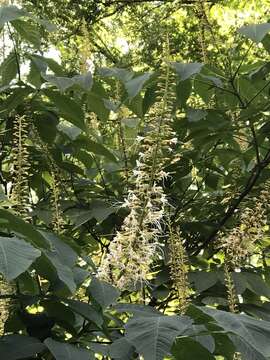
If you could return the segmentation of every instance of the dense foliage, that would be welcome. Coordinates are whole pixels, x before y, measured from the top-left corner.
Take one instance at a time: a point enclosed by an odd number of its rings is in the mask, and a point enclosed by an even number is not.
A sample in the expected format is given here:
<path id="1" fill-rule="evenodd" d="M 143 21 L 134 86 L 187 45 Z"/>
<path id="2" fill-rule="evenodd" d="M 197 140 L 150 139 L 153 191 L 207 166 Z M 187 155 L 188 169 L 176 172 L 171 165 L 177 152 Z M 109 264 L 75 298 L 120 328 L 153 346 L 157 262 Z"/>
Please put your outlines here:
<path id="1" fill-rule="evenodd" d="M 28 359 L 85 360 L 93 359 L 196 360 L 270 360 L 270 293 L 269 224 L 270 178 L 269 74 L 270 26 L 263 13 L 258 24 L 243 24 L 236 30 L 223 31 L 217 17 L 211 20 L 208 13 L 213 4 L 168 2 L 143 2 L 131 10 L 128 1 L 114 2 L 82 1 L 78 8 L 73 1 L 65 14 L 65 1 L 26 2 L 25 9 L 3 5 L 0 10 L 2 49 L 0 100 L 0 333 L 0 357 L 4 360 Z M 117 36 L 125 37 L 136 46 L 126 53 L 105 43 L 102 34 L 115 44 Z M 100 5 L 104 14 L 88 24 L 85 13 L 95 13 Z M 50 48 L 61 53 L 62 63 L 45 54 Z M 103 34 L 99 20 L 106 17 L 111 10 L 117 16 L 104 24 Z M 112 24 L 117 25 L 116 37 L 109 35 Z M 179 33 L 173 29 L 180 24 L 186 25 Z M 46 13 L 51 22 L 40 17 Z M 56 6 L 58 12 L 50 14 Z"/>

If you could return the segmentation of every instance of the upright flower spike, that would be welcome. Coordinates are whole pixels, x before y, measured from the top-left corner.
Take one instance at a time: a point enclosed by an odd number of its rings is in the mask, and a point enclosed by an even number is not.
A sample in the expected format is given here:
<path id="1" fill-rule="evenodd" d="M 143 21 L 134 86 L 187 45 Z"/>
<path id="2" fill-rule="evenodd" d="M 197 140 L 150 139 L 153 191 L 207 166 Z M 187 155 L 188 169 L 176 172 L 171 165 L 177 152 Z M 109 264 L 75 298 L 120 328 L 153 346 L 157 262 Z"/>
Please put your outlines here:
<path id="1" fill-rule="evenodd" d="M 52 220 L 51 224 L 54 231 L 59 234 L 63 232 L 65 222 L 63 217 L 63 213 L 60 205 L 61 197 L 61 174 L 59 169 L 55 163 L 52 157 L 47 144 L 44 143 L 37 132 L 35 130 L 35 135 L 42 152 L 46 157 L 48 164 L 49 170 L 51 177 L 51 192 L 52 190 L 51 198 L 52 216 Z"/>
<path id="2" fill-rule="evenodd" d="M 261 191 L 258 197 L 253 199 L 256 206 L 252 209 L 246 207 L 240 216 L 238 225 L 226 234 L 221 237 L 221 244 L 225 256 L 224 267 L 224 273 L 225 285 L 227 289 L 228 303 L 230 312 L 234 313 L 238 312 L 238 300 L 232 275 L 233 269 L 243 266 L 246 260 L 250 256 L 253 254 L 257 244 L 262 238 L 267 220 L 265 212 L 270 200 L 269 184 L 266 184 L 265 189 Z M 242 358 L 241 353 L 235 352 L 233 360 L 241 360 Z"/>
<path id="3" fill-rule="evenodd" d="M 14 124 L 13 133 L 12 163 L 13 167 L 12 172 L 12 190 L 10 196 L 11 202 L 14 212 L 24 220 L 29 222 L 29 192 L 28 181 L 30 173 L 29 154 L 27 142 L 29 124 L 26 116 L 16 116 Z M 7 299 L 2 299 L 0 302 L 0 336 L 4 334 L 4 326 L 10 312 L 11 301 Z M 0 278 L 0 294 L 3 295 L 7 293 L 12 294 L 14 291 L 14 286 L 6 281 L 2 278 Z"/>
<path id="4" fill-rule="evenodd" d="M 51 168 L 52 186 L 51 184 L 52 190 L 52 195 L 51 200 L 53 212 L 52 224 L 53 228 L 54 231 L 59 234 L 63 232 L 64 225 L 65 223 L 63 217 L 63 213 L 60 204 L 61 197 L 60 176 L 59 171 L 52 163 L 50 167 Z"/>
<path id="5" fill-rule="evenodd" d="M 167 200 L 162 187 L 162 183 L 166 174 L 163 169 L 167 154 L 171 149 L 171 144 L 175 144 L 175 135 L 171 129 L 173 105 L 175 97 L 175 90 L 174 92 L 175 80 L 170 68 L 168 60 L 169 56 L 169 47 L 167 43 L 165 51 L 166 58 L 162 66 L 162 70 L 157 92 L 157 103 L 153 108 L 147 123 L 147 132 L 145 136 L 138 139 L 140 143 L 141 149 L 133 175 L 134 183 L 134 189 L 130 190 L 124 204 L 130 209 L 129 215 L 125 219 L 121 229 L 116 235 L 109 247 L 109 250 L 104 259 L 99 270 L 99 277 L 114 284 L 120 289 L 124 289 L 137 284 L 141 284 L 146 281 L 155 254 L 158 238 L 162 232 L 161 225 L 167 205 Z"/>
<path id="6" fill-rule="evenodd" d="M 238 311 L 238 306 L 237 304 L 238 300 L 237 295 L 235 290 L 234 281 L 232 277 L 232 275 L 231 270 L 225 258 L 224 271 L 224 275 L 225 285 L 227 289 L 227 296 L 228 306 L 231 313 L 237 313 Z"/>
<path id="7" fill-rule="evenodd" d="M 14 211 L 25 220 L 29 220 L 28 210 L 29 202 L 29 190 L 28 186 L 29 172 L 30 167 L 29 162 L 29 155 L 27 142 L 28 134 L 28 128 L 29 124 L 26 116 L 16 116 L 15 119 L 13 137 L 14 135 L 14 142 L 12 154 L 13 170 L 13 179 L 12 186 L 11 201 L 13 205 Z"/>
<path id="8" fill-rule="evenodd" d="M 180 231 L 179 229 L 174 231 L 169 225 L 169 240 L 170 262 L 170 272 L 177 295 L 178 299 L 178 307 L 180 314 L 185 314 L 186 311 L 190 302 L 190 287 L 188 279 L 188 271 L 189 269 L 188 260 L 183 244 Z"/>

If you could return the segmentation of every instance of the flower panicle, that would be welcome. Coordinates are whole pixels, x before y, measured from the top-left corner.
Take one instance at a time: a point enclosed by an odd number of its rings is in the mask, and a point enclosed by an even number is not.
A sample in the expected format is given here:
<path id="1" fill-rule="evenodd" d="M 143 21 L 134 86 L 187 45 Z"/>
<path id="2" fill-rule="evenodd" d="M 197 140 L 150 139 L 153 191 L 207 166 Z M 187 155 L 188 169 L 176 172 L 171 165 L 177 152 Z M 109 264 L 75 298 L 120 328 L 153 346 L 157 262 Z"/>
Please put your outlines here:
<path id="1" fill-rule="evenodd" d="M 30 174 L 30 169 L 29 152 L 27 142 L 29 126 L 28 120 L 26 116 L 16 116 L 14 126 L 13 139 L 14 146 L 12 151 L 13 173 L 13 180 L 11 196 L 11 200 L 15 213 L 21 216 L 25 221 L 29 220 L 28 212 L 29 202 L 29 192 L 28 181 Z"/>
<path id="2" fill-rule="evenodd" d="M 178 299 L 178 306 L 180 314 L 185 314 L 190 302 L 190 296 L 191 292 L 190 285 L 188 279 L 188 275 L 189 267 L 187 255 L 185 249 L 183 245 L 183 240 L 179 229 L 173 231 L 170 227 L 169 249 L 170 251 L 170 272 L 177 295 Z"/>
<path id="3" fill-rule="evenodd" d="M 157 92 L 158 102 L 152 109 L 147 125 L 148 129 L 145 136 L 140 136 L 139 142 L 141 149 L 133 174 L 134 188 L 129 193 L 124 203 L 128 207 L 130 211 L 124 221 L 120 230 L 110 244 L 108 252 L 104 258 L 98 273 L 99 277 L 114 284 L 121 289 L 129 287 L 132 285 L 145 282 L 150 271 L 150 267 L 154 257 L 159 237 L 162 231 L 162 223 L 168 203 L 161 184 L 167 175 L 163 170 L 164 164 L 167 158 L 163 155 L 170 150 L 171 144 L 175 144 L 175 134 L 171 129 L 173 105 L 175 96 L 170 89 L 173 83 L 170 66 L 166 62 L 162 68 L 162 74 Z"/>

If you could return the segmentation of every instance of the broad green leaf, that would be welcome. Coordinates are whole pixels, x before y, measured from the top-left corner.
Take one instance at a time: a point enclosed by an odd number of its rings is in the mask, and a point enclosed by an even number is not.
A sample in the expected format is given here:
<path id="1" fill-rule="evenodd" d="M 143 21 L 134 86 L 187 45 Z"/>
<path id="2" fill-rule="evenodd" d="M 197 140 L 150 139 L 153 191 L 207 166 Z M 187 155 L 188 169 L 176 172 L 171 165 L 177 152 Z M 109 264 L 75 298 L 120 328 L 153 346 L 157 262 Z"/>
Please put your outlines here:
<path id="1" fill-rule="evenodd" d="M 180 80 L 183 81 L 190 78 L 192 75 L 197 74 L 200 72 L 204 64 L 195 62 L 193 63 L 181 63 L 173 62 L 172 65 L 175 69 L 177 73 L 180 77 Z"/>
<path id="2" fill-rule="evenodd" d="M 46 249 L 50 249 L 50 245 L 46 239 L 30 224 L 24 221 L 20 218 L 14 215 L 10 212 L 6 210 L 2 209 L 0 209 L 0 218 L 6 221 L 2 224 L 1 222 L 0 224 L 0 228 L 7 228 L 7 229 L 23 236 L 25 240 L 40 248 Z"/>
<path id="3" fill-rule="evenodd" d="M 91 72 L 87 72 L 86 74 L 76 75 L 72 78 L 74 82 L 74 84 L 80 86 L 83 90 L 88 91 L 90 91 L 92 87 L 93 83 L 93 78 Z"/>
<path id="4" fill-rule="evenodd" d="M 131 80 L 134 74 L 130 71 L 125 69 L 118 68 L 114 67 L 116 68 L 100 68 L 98 72 L 101 76 L 108 77 L 114 77 L 123 82 L 126 82 Z"/>
<path id="5" fill-rule="evenodd" d="M 45 73 L 46 73 L 48 66 L 50 70 L 51 70 L 58 76 L 64 76 L 64 72 L 63 69 L 60 64 L 59 64 L 54 60 L 53 59 L 37 55 L 31 55 L 30 57 L 35 63 L 40 72 Z"/>
<path id="6" fill-rule="evenodd" d="M 129 341 L 144 358 L 146 360 L 163 360 L 165 356 L 169 354 L 173 342 L 176 337 L 185 333 L 192 324 L 192 320 L 190 318 L 183 316 L 170 316 L 159 315 L 142 318 L 142 317 L 130 319 L 125 326 L 126 330 L 125 338 Z"/>
<path id="7" fill-rule="evenodd" d="M 113 342 L 109 347 L 108 353 L 111 358 L 119 360 L 128 360 L 133 358 L 134 350 L 135 350 L 133 346 L 124 338 L 120 338 Z"/>
<path id="8" fill-rule="evenodd" d="M 11 22 L 13 26 L 23 39 L 31 43 L 38 49 L 40 48 L 41 42 L 40 34 L 38 29 L 35 25 L 28 21 L 19 20 L 15 20 Z"/>
<path id="9" fill-rule="evenodd" d="M 201 120 L 207 116 L 207 112 L 203 110 L 198 109 L 188 108 L 186 114 L 187 112 L 187 117 L 190 123 L 191 122 L 197 122 Z"/>
<path id="10" fill-rule="evenodd" d="M 59 342 L 54 340 L 50 338 L 47 338 L 44 342 L 44 343 L 50 351 L 55 358 L 55 360 L 87 360 L 94 359 L 93 355 L 89 350 L 66 343 Z"/>
<path id="11" fill-rule="evenodd" d="M 105 157 L 114 162 L 117 162 L 117 160 L 114 155 L 114 154 L 109 151 L 105 146 L 92 140 L 85 136 L 82 135 L 77 138 L 76 143 L 80 148 L 84 148 L 84 149 L 97 155 L 100 155 Z"/>
<path id="12" fill-rule="evenodd" d="M 18 8 L 18 7 L 11 5 L 9 6 L 4 6 L 0 7 L 0 27 L 2 27 L 5 23 L 10 21 L 15 20 L 28 14 L 23 10 Z"/>
<path id="13" fill-rule="evenodd" d="M 9 281 L 13 280 L 30 267 L 31 265 L 41 254 L 40 250 L 36 249 L 31 245 L 23 240 L 16 237 L 11 238 L 5 237 L 0 237 L 0 273 Z"/>
<path id="14" fill-rule="evenodd" d="M 46 96 L 49 98 L 59 111 L 60 115 L 61 115 L 72 123 L 78 127 L 83 130 L 85 130 L 84 115 L 84 113 L 80 106 L 79 106 L 77 102 L 67 96 L 66 96 L 55 91 L 50 90 L 46 89 L 48 90 L 43 90 Z"/>
<path id="15" fill-rule="evenodd" d="M 222 327 L 224 330 L 233 335 L 231 338 L 235 345 L 240 344 L 239 351 L 246 349 L 246 360 L 254 360 L 254 354 L 258 354 L 256 359 L 265 359 L 270 357 L 270 345 L 269 341 L 270 333 L 270 322 L 262 320 L 258 320 L 249 316 L 245 315 L 233 314 L 226 312 L 205 307 L 199 307 L 198 309 L 214 319 L 218 326 Z"/>
<path id="16" fill-rule="evenodd" d="M 65 257 L 61 257 L 63 256 L 56 250 L 52 251 L 44 250 L 44 254 L 54 268 L 56 272 L 59 279 L 67 286 L 71 293 L 74 293 L 76 289 L 76 283 L 75 283 L 73 274 L 72 269 L 69 265 L 64 262 L 65 261 Z"/>
<path id="17" fill-rule="evenodd" d="M 65 302 L 69 307 L 71 309 L 76 313 L 77 313 L 89 321 L 94 323 L 99 326 L 101 326 L 103 322 L 103 320 L 102 316 L 92 305 L 82 302 L 75 300 L 71 300 L 67 299 L 69 300 L 65 300 Z"/>
<path id="18" fill-rule="evenodd" d="M 143 116 L 143 99 L 141 95 L 140 94 L 136 94 L 138 95 L 129 100 L 128 98 L 125 104 L 127 107 L 129 109 L 137 116 L 140 118 L 144 117 Z"/>
<path id="19" fill-rule="evenodd" d="M 269 54 L 270 52 L 270 35 L 269 34 L 265 35 L 265 36 L 262 41 L 262 43 L 265 49 Z"/>
<path id="20" fill-rule="evenodd" d="M 199 359 L 202 360 L 215 360 L 215 357 L 204 347 L 198 342 L 189 337 L 185 337 L 183 338 L 177 339 L 172 348 L 171 352 L 175 360 Z"/>
<path id="21" fill-rule="evenodd" d="M 186 80 L 178 83 L 176 87 L 177 101 L 177 103 L 181 109 L 186 107 L 186 103 L 188 99 L 191 94 L 192 88 L 191 82 L 190 80 Z"/>
<path id="22" fill-rule="evenodd" d="M 189 275 L 189 281 L 192 283 L 194 283 L 194 285 L 197 291 L 200 293 L 208 289 L 216 284 L 216 283 L 219 279 L 216 273 L 212 271 L 210 272 L 201 271 L 197 271 L 195 272 L 190 272 Z"/>
<path id="23" fill-rule="evenodd" d="M 13 52 L 11 52 L 3 62 L 0 69 L 1 71 L 2 80 L 1 83 L 2 85 L 6 85 L 8 84 L 16 77 L 17 73 L 17 67 L 18 67 L 17 63 L 16 54 Z"/>
<path id="24" fill-rule="evenodd" d="M 90 206 L 91 210 L 81 209 L 71 209 L 67 214 L 73 224 L 74 224 L 75 228 L 77 228 L 94 218 L 100 223 L 106 219 L 109 215 L 115 212 L 115 209 L 107 204 L 98 200 L 96 201 L 91 202 Z"/>
<path id="25" fill-rule="evenodd" d="M 125 83 L 125 86 L 130 99 L 134 98 L 141 90 L 146 82 L 147 81 L 149 80 L 152 74 L 153 73 L 146 73 L 142 75 L 141 75 L 130 80 Z"/>
<path id="26" fill-rule="evenodd" d="M 69 88 L 74 85 L 74 82 L 72 78 L 64 77 L 57 76 L 48 74 L 41 73 L 41 76 L 48 82 L 56 86 L 60 91 L 64 92 Z"/>
<path id="27" fill-rule="evenodd" d="M 66 121 L 62 121 L 57 125 L 57 129 L 61 132 L 65 134 L 67 136 L 72 140 L 76 140 L 76 139 L 82 132 L 82 130 L 76 126 Z"/>
<path id="28" fill-rule="evenodd" d="M 105 100 L 93 91 L 92 91 L 88 93 L 87 97 L 87 101 L 88 109 L 96 114 L 98 118 L 99 119 L 103 121 L 107 121 L 110 113 L 109 109 L 105 105 Z"/>
<path id="29" fill-rule="evenodd" d="M 81 75 L 77 75 L 73 77 L 69 78 L 68 77 L 58 76 L 42 73 L 41 74 L 42 77 L 48 82 L 56 86 L 60 91 L 64 92 L 68 89 L 75 85 L 77 85 L 83 89 L 84 90 L 88 91 L 91 89 L 92 83 L 92 75 L 89 71 L 89 73 Z"/>
<path id="30" fill-rule="evenodd" d="M 76 262 L 77 262 L 78 256 L 74 250 L 66 243 L 53 233 L 45 231 L 40 231 L 40 232 L 45 239 L 50 243 L 51 247 L 51 248 L 57 255 L 63 264 L 67 265 L 67 266 L 71 267 L 75 266 Z"/>
<path id="31" fill-rule="evenodd" d="M 114 303 L 120 295 L 120 291 L 111 285 L 105 282 L 94 277 L 91 282 L 89 287 L 88 288 L 88 293 L 93 296 L 97 303 L 101 305 L 101 307 L 105 309 L 106 308 L 110 305 Z"/>
<path id="32" fill-rule="evenodd" d="M 40 353 L 45 350 L 45 345 L 37 339 L 32 337 L 21 335 L 8 335 L 0 338 L 0 349 L 1 359 L 6 360 L 18 360 L 27 358 L 32 357 L 36 358 L 36 354 Z"/>
<path id="33" fill-rule="evenodd" d="M 46 143 L 53 144 L 55 140 L 57 133 L 57 127 L 59 120 L 56 114 L 52 112 L 48 111 L 46 111 L 35 114 L 33 119 L 38 132 L 41 139 Z M 71 126 L 73 126 L 72 123 Z"/>
<path id="34" fill-rule="evenodd" d="M 37 66 L 35 62 L 36 61 L 31 60 L 30 65 L 30 70 L 27 76 L 27 81 L 34 86 L 39 89 L 41 89 L 40 88 L 44 81 L 41 77 L 39 68 Z"/>
<path id="35" fill-rule="evenodd" d="M 58 301 L 50 300 L 44 300 L 46 301 L 41 301 L 41 306 L 43 306 L 48 316 L 54 318 L 57 323 L 62 327 L 64 323 L 65 328 L 70 331 L 74 333 L 74 328 L 76 324 L 76 317 L 74 313 L 69 307 Z"/>
<path id="36" fill-rule="evenodd" d="M 244 26 L 238 29 L 238 32 L 246 37 L 251 40 L 258 44 L 259 43 L 263 40 L 266 35 L 270 30 L 270 23 L 263 23 L 261 24 L 252 24 Z"/>
<path id="37" fill-rule="evenodd" d="M 242 338 L 242 337 L 235 335 L 229 335 L 230 340 L 232 341 L 235 347 L 240 354 L 241 352 L 241 358 L 245 360 L 269 360 L 268 356 L 266 357 L 250 343 Z"/>

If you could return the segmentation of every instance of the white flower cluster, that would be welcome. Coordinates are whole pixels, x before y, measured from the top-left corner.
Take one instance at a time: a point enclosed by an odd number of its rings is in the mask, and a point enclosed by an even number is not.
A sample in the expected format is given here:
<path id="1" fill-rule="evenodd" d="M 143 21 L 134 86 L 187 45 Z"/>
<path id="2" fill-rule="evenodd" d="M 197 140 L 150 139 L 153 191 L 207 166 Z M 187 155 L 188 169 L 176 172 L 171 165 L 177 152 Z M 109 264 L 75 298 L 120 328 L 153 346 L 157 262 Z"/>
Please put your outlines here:
<path id="1" fill-rule="evenodd" d="M 133 175 L 134 179 L 134 188 L 130 190 L 127 198 L 124 203 L 130 210 L 129 214 L 125 219 L 121 229 L 110 244 L 108 252 L 104 258 L 98 273 L 99 277 L 106 281 L 111 282 L 120 289 L 125 289 L 137 284 L 145 282 L 150 271 L 150 266 L 154 257 L 158 243 L 158 239 L 162 232 L 162 221 L 165 214 L 165 210 L 168 204 L 162 186 L 164 180 L 168 175 L 163 169 L 165 161 L 167 161 L 167 155 L 171 150 L 171 146 L 175 145 L 177 141 L 175 134 L 171 129 L 172 115 L 174 95 L 173 89 L 174 80 L 170 74 L 169 66 L 166 64 L 163 78 L 158 90 L 158 103 L 153 107 L 148 126 L 148 131 L 144 137 L 140 136 L 138 140 L 141 148 Z"/>
<path id="2" fill-rule="evenodd" d="M 130 209 L 130 213 L 125 219 L 121 229 L 110 244 L 109 251 L 104 260 L 99 270 L 99 276 L 103 279 L 109 282 L 113 282 L 118 288 L 123 289 L 138 283 L 145 282 L 155 252 L 161 230 L 161 223 L 167 204 L 167 200 L 162 188 L 157 183 L 158 177 L 163 174 L 156 174 L 155 179 L 151 181 L 151 172 L 148 163 L 151 158 L 151 147 L 145 153 L 141 153 L 137 165 L 136 170 L 134 170 L 135 188 L 129 192 L 125 205 Z"/>

